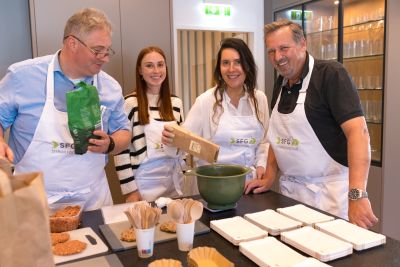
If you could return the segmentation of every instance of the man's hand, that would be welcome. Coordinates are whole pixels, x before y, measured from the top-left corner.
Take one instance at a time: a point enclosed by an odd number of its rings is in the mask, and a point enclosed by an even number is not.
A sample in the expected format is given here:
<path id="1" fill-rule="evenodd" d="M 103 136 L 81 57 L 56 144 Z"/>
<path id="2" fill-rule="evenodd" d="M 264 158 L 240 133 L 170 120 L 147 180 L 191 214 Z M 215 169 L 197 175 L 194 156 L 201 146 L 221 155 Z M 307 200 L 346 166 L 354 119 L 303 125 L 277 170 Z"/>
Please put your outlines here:
<path id="1" fill-rule="evenodd" d="M 7 143 L 6 143 L 2 140 L 0 140 L 0 156 L 7 158 L 10 162 L 13 162 L 14 158 L 13 152 L 10 147 L 9 147 Z"/>
<path id="2" fill-rule="evenodd" d="M 165 124 L 164 127 L 164 129 L 162 133 L 162 137 L 161 140 L 163 144 L 168 146 L 172 146 L 173 139 L 175 135 L 174 135 L 173 131 L 174 131 L 173 127 L 171 125 Z"/>
<path id="3" fill-rule="evenodd" d="M 256 169 L 256 171 L 254 179 L 262 179 L 263 176 L 265 172 L 265 168 L 261 166 L 258 166 Z"/>
<path id="4" fill-rule="evenodd" d="M 134 191 L 126 195 L 125 198 L 126 202 L 134 202 L 141 201 L 142 199 L 141 195 L 139 191 L 140 190 L 135 190 L 137 191 Z"/>
<path id="5" fill-rule="evenodd" d="M 370 202 L 368 198 L 360 198 L 362 199 L 354 200 L 349 200 L 349 209 L 348 213 L 349 219 L 350 222 L 359 226 L 367 229 L 371 227 L 378 222 L 378 219 L 374 214 L 372 210 Z"/>
<path id="6" fill-rule="evenodd" d="M 252 179 L 254 180 L 247 181 L 245 185 L 244 192 L 245 194 L 249 194 L 251 192 L 258 194 L 256 193 L 261 193 L 269 190 L 271 186 L 268 180 L 266 179 Z"/>
<path id="7" fill-rule="evenodd" d="M 89 139 L 90 146 L 89 144 L 88 148 L 88 152 L 89 151 L 96 153 L 106 153 L 108 149 L 110 143 L 110 139 L 107 133 L 101 130 L 97 130 L 93 131 L 93 134 L 99 137 L 99 139 L 95 139 L 93 138 Z"/>

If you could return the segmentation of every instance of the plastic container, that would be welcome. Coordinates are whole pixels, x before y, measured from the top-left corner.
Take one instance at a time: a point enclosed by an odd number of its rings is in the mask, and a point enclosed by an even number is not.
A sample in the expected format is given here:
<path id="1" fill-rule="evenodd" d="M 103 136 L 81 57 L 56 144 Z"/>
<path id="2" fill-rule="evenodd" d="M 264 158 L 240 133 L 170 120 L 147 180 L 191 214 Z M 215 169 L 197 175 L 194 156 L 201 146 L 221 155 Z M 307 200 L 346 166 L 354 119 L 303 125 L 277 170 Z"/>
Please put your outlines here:
<path id="1" fill-rule="evenodd" d="M 74 230 L 78 228 L 80 221 L 84 204 L 83 202 L 68 203 L 54 203 L 49 205 L 50 211 L 50 229 L 52 233 L 64 232 Z"/>

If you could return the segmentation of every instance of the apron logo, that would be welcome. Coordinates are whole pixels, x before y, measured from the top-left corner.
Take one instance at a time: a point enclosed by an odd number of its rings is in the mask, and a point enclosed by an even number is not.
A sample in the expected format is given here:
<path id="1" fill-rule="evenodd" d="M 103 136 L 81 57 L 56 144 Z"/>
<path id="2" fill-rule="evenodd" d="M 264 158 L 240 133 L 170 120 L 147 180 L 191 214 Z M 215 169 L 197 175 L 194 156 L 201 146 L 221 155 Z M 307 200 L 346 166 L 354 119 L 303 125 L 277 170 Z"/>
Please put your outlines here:
<path id="1" fill-rule="evenodd" d="M 292 137 L 286 138 L 277 137 L 276 142 L 277 145 L 285 146 L 285 147 L 293 149 L 297 149 L 300 144 L 300 142 L 299 140 Z"/>
<path id="2" fill-rule="evenodd" d="M 250 137 L 252 138 L 230 138 L 230 142 L 229 143 L 234 145 L 247 144 L 253 145 L 256 144 L 256 138 Z"/>
<path id="3" fill-rule="evenodd" d="M 160 143 L 155 143 L 155 145 L 154 149 L 159 150 L 163 150 L 164 146 L 164 144 Z"/>
<path id="4" fill-rule="evenodd" d="M 53 141 L 51 143 L 52 149 L 52 153 L 70 154 L 74 154 L 74 144 L 72 143 L 65 143 Z"/>

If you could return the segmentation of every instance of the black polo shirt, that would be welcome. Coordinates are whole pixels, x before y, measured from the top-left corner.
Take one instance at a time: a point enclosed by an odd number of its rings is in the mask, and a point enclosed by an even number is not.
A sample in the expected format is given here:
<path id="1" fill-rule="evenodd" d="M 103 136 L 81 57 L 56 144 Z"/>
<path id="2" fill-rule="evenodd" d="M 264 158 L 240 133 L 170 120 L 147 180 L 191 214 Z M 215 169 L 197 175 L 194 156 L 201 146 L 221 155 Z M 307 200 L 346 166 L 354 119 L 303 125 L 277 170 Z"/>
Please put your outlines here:
<path id="1" fill-rule="evenodd" d="M 363 116 L 360 100 L 356 87 L 349 74 L 340 62 L 335 61 L 321 60 L 315 59 L 314 65 L 304 105 L 307 119 L 322 145 L 330 156 L 336 161 L 344 166 L 348 166 L 347 153 L 347 140 L 340 126 L 343 122 L 356 117 Z M 282 89 L 281 97 L 278 106 L 279 113 L 288 114 L 293 112 L 302 84 L 304 78 L 308 72 L 308 56 L 303 69 L 300 81 L 291 87 L 287 84 L 282 87 L 283 77 L 279 75 L 275 82 L 271 104 L 272 110 L 276 103 L 278 96 Z"/>

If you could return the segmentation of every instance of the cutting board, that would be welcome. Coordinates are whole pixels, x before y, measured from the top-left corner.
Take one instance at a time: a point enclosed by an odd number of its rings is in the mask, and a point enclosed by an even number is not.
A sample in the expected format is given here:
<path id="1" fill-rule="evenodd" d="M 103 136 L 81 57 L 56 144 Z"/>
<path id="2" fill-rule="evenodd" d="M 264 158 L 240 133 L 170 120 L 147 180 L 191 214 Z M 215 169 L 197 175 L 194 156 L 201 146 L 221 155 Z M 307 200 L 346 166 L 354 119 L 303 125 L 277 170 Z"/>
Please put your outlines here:
<path id="1" fill-rule="evenodd" d="M 70 240 L 78 240 L 87 244 L 86 249 L 79 253 L 71 255 L 65 256 L 60 256 L 54 255 L 54 260 L 55 264 L 57 264 L 78 259 L 84 258 L 90 256 L 99 254 L 108 251 L 108 248 L 96 233 L 89 227 L 83 228 L 67 232 L 70 234 Z M 97 244 L 93 244 L 87 239 L 86 235 L 89 235 L 95 239 L 96 243 Z"/>
<path id="2" fill-rule="evenodd" d="M 120 236 L 121 232 L 131 227 L 129 221 L 123 221 L 115 223 L 102 225 L 99 226 L 100 230 L 104 236 L 114 252 L 119 251 L 130 249 L 136 247 L 136 242 L 127 242 L 120 240 Z M 156 226 L 154 243 L 159 243 L 168 241 L 176 239 L 176 233 L 167 233 L 160 230 L 160 225 L 164 222 L 171 220 L 167 214 L 162 214 L 160 217 L 159 224 Z M 205 225 L 199 221 L 195 221 L 195 235 L 206 233 L 210 232 L 210 228 Z"/>
<path id="3" fill-rule="evenodd" d="M 123 266 L 116 254 L 108 254 L 110 255 L 101 256 L 71 263 L 63 264 L 62 267 L 123 267 Z"/>

